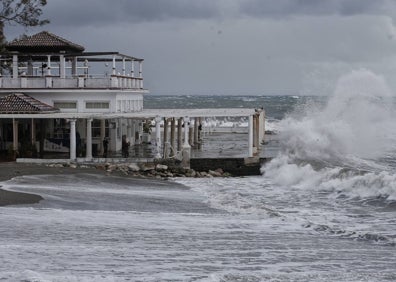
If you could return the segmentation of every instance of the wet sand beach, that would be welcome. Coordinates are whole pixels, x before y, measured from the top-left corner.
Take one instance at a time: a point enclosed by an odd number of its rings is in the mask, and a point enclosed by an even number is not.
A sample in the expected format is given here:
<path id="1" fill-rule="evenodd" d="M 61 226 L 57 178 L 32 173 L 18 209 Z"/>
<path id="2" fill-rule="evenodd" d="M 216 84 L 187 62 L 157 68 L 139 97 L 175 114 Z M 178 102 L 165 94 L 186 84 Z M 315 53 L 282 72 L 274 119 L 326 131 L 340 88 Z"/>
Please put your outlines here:
<path id="1" fill-rule="evenodd" d="M 12 162 L 8 162 L 6 163 L 0 163 L 0 181 L 6 181 L 18 176 L 27 175 L 47 175 L 49 174 L 54 175 L 73 174 L 82 173 L 81 169 L 77 169 L 68 167 L 58 168 L 41 165 L 33 164 L 23 164 Z M 0 188 L 0 206 L 12 205 L 25 204 L 34 204 L 40 202 L 43 198 L 39 195 L 27 193 L 8 191 Z M 83 172 L 90 173 L 101 174 L 105 174 L 105 172 L 94 168 L 84 168 Z"/>

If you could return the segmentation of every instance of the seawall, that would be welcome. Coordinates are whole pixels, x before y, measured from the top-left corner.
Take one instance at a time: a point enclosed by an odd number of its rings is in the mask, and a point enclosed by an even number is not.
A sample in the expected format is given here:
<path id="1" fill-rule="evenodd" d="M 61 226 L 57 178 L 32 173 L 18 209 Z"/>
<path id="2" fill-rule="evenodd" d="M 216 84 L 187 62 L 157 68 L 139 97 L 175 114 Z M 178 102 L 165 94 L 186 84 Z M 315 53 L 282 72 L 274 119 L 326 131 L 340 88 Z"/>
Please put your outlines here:
<path id="1" fill-rule="evenodd" d="M 217 159 L 211 158 L 192 158 L 190 161 L 190 165 L 191 169 L 198 171 L 202 171 L 215 170 L 221 168 L 225 172 L 227 172 L 234 176 L 244 176 L 259 175 L 261 174 L 260 170 L 262 165 L 270 160 L 269 158 L 260 158 L 218 158 Z"/>

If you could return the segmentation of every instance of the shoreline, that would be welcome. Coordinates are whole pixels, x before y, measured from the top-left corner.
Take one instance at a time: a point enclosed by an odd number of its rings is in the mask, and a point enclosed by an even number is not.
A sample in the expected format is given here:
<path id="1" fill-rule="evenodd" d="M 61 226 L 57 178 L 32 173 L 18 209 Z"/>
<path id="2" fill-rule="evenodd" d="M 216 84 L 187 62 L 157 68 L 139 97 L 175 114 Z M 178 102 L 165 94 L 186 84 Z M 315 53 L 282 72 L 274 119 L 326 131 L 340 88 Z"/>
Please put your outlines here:
<path id="1" fill-rule="evenodd" d="M 191 169 L 185 169 L 178 167 L 173 164 L 167 163 L 168 165 L 157 163 L 125 163 L 113 164 L 109 163 L 103 164 L 90 164 L 92 165 L 71 163 L 63 164 L 59 163 L 47 164 L 28 163 L 6 162 L 0 163 L 0 182 L 7 181 L 15 177 L 27 175 L 57 175 L 86 173 L 106 176 L 123 177 L 134 179 L 147 179 L 161 181 L 165 181 L 169 178 L 176 177 L 232 177 L 234 176 L 220 168 L 227 167 L 236 166 L 236 169 L 243 171 L 243 166 L 249 170 L 259 171 L 258 163 L 251 167 L 249 163 L 244 164 L 238 163 L 225 165 L 212 160 L 212 164 L 206 161 L 201 164 L 201 169 L 197 170 Z M 45 198 L 37 194 L 22 192 L 11 191 L 3 188 L 0 183 L 0 207 L 14 205 L 24 205 L 38 203 Z M 204 167 L 209 167 L 213 165 L 213 170 L 202 171 Z M 244 174 L 248 176 L 253 174 Z M 234 175 L 235 176 L 244 176 L 242 175 Z"/>
<path id="2" fill-rule="evenodd" d="M 0 182 L 6 181 L 10 180 L 15 177 L 27 175 L 42 175 L 49 174 L 53 175 L 68 174 L 88 173 L 106 175 L 106 173 L 102 171 L 95 168 L 84 168 L 84 170 L 67 167 L 49 167 L 44 165 L 32 164 L 24 164 L 13 162 L 5 162 L 0 164 Z M 25 205 L 36 204 L 45 198 L 37 194 L 28 193 L 11 191 L 4 189 L 0 186 L 0 207 L 16 205 Z"/>

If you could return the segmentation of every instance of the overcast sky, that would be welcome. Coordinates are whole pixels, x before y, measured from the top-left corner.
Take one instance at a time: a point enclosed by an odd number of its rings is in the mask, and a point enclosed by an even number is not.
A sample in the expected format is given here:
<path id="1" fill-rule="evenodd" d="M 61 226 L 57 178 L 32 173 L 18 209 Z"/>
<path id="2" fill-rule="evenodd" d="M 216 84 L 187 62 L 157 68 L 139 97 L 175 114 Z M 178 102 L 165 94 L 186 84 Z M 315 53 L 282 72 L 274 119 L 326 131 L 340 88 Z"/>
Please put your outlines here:
<path id="1" fill-rule="evenodd" d="M 333 91 L 337 77 L 354 69 L 365 68 L 384 76 L 392 89 L 396 93 L 396 35 L 394 23 L 396 16 L 396 0 L 110 0 L 49 0 L 44 10 L 44 17 L 49 19 L 52 23 L 37 29 L 28 29 L 25 33 L 32 34 L 42 30 L 47 30 L 86 47 L 86 51 L 116 51 L 145 59 L 143 73 L 146 87 L 153 93 L 174 94 L 329 94 Z M 6 26 L 7 40 L 17 37 L 22 30 Z"/>

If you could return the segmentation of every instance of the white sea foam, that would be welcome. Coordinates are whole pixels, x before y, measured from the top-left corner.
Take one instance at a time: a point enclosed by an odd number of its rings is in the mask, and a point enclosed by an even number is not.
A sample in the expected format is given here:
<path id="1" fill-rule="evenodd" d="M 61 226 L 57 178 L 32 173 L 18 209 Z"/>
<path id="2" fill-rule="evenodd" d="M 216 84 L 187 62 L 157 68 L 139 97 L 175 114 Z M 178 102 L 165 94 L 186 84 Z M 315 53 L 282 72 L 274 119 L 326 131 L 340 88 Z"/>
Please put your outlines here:
<path id="1" fill-rule="evenodd" d="M 345 193 L 351 196 L 366 197 L 384 196 L 391 200 L 396 199 L 396 176 L 388 166 L 376 160 L 391 155 L 395 152 L 396 136 L 396 118 L 392 105 L 392 94 L 383 78 L 367 70 L 358 70 L 341 77 L 338 81 L 334 95 L 330 99 L 324 109 L 306 109 L 306 113 L 302 118 L 289 117 L 279 123 L 280 138 L 283 146 L 283 152 L 269 164 L 263 168 L 265 175 L 280 185 L 292 185 L 306 189 L 316 189 L 331 190 Z"/>

